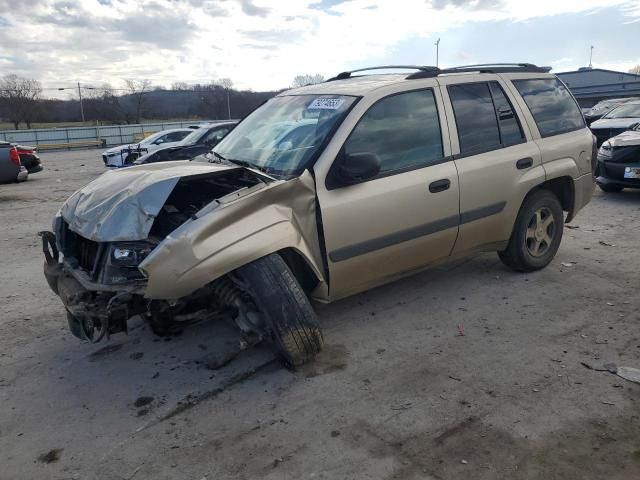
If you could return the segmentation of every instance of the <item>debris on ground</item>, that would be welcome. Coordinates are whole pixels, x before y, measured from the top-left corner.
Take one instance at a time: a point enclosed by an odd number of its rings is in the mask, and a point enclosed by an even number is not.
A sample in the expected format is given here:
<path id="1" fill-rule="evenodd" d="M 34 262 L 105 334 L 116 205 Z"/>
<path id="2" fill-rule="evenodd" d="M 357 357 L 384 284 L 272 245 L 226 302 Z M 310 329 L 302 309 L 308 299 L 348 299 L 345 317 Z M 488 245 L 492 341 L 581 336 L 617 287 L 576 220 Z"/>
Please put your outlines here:
<path id="1" fill-rule="evenodd" d="M 236 350 L 230 350 L 216 353 L 210 357 L 204 362 L 207 369 L 212 370 L 216 370 L 221 368 L 225 366 L 231 362 L 235 358 L 240 354 L 241 350 L 240 349 Z"/>
<path id="2" fill-rule="evenodd" d="M 462 324 L 458 324 L 457 328 L 458 330 L 458 334 L 459 336 L 463 336 L 465 335 L 464 326 Z"/>
<path id="3" fill-rule="evenodd" d="M 39 462 L 48 464 L 56 462 L 60 459 L 60 455 L 63 450 L 64 449 L 52 449 L 46 453 L 43 454 L 38 456 L 37 459 Z"/>
<path id="4" fill-rule="evenodd" d="M 599 243 L 601 245 L 611 247 L 616 247 L 616 245 L 605 241 L 600 240 Z"/>
<path id="5" fill-rule="evenodd" d="M 640 369 L 629 367 L 618 367 L 616 374 L 620 377 L 631 382 L 640 383 Z"/>
<path id="6" fill-rule="evenodd" d="M 148 396 L 142 396 L 137 398 L 134 402 L 134 406 L 137 408 L 143 407 L 151 403 L 154 399 L 154 397 Z"/>
<path id="7" fill-rule="evenodd" d="M 571 267 L 575 265 L 577 263 L 575 262 L 561 262 L 561 265 L 564 267 Z"/>
<path id="8" fill-rule="evenodd" d="M 636 383 L 640 383 L 640 369 L 635 368 L 631 367 L 617 366 L 616 364 L 610 363 L 604 364 L 601 368 L 595 367 L 585 362 L 580 362 L 584 367 L 594 371 L 607 372 L 618 376 L 628 381 Z"/>
<path id="9" fill-rule="evenodd" d="M 565 225 L 565 228 L 570 229 L 579 229 L 580 227 L 576 225 Z"/>

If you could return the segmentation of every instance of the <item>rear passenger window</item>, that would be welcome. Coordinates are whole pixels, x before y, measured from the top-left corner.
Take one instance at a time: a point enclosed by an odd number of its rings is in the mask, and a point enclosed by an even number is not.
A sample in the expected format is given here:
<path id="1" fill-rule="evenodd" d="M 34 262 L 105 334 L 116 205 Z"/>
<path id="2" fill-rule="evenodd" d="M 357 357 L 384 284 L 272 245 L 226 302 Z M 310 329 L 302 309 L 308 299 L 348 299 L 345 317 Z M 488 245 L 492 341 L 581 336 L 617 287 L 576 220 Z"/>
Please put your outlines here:
<path id="1" fill-rule="evenodd" d="M 487 83 L 470 83 L 449 86 L 448 90 L 454 112 L 458 132 L 461 155 L 472 155 L 496 149 L 501 147 L 499 128 L 489 87 Z"/>
<path id="2" fill-rule="evenodd" d="M 524 135 L 517 117 L 512 106 L 498 82 L 488 82 L 486 83 L 472 83 L 448 86 L 448 89 L 454 112 L 458 132 L 461 155 L 466 156 L 477 154 L 524 142 Z"/>
<path id="3" fill-rule="evenodd" d="M 377 154 L 381 161 L 381 174 L 426 166 L 440 162 L 443 157 L 443 150 L 441 130 L 433 90 L 423 90 L 394 95 L 383 99 L 374 105 L 365 113 L 345 144 L 345 150 L 347 154 L 370 152 Z"/>
<path id="4" fill-rule="evenodd" d="M 497 114 L 502 146 L 506 147 L 524 142 L 525 138 L 516 114 L 512 106 L 498 82 L 489 82 L 490 88 L 493 97 L 495 108 Z"/>
<path id="5" fill-rule="evenodd" d="M 562 82 L 555 78 L 542 79 L 512 80 L 513 83 L 524 99 L 532 114 L 542 137 L 546 137 L 580 129 L 585 126 L 584 120 L 576 102 Z"/>

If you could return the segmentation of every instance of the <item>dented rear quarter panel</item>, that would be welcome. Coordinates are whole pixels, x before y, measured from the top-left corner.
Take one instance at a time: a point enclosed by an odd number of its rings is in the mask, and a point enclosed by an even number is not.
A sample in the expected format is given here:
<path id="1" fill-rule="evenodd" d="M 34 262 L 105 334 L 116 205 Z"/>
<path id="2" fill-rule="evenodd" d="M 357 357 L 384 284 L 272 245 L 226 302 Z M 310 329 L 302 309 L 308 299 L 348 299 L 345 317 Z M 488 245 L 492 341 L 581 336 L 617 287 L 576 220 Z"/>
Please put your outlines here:
<path id="1" fill-rule="evenodd" d="M 313 295 L 321 301 L 326 295 L 326 283 L 323 275 L 321 251 L 319 245 L 315 211 L 315 185 L 311 174 L 305 171 L 301 176 L 285 181 L 276 181 L 234 200 L 233 194 L 218 200 L 218 204 L 203 208 L 202 215 L 185 223 L 165 238 L 139 267 L 149 277 L 145 297 L 152 299 L 176 299 L 187 295 L 229 272 L 269 254 L 291 247 L 302 255 L 320 281 Z"/>

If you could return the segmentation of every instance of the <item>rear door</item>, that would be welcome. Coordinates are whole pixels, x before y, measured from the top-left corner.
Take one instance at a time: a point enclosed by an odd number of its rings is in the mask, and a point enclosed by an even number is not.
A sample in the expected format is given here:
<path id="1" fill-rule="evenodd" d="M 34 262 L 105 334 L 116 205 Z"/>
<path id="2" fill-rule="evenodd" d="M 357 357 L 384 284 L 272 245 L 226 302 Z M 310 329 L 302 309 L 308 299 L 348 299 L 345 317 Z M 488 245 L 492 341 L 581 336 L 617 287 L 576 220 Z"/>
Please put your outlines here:
<path id="1" fill-rule="evenodd" d="M 330 273 L 330 297 L 334 299 L 369 288 L 418 269 L 429 263 L 448 256 L 454 244 L 458 228 L 458 176 L 455 165 L 451 160 L 447 125 L 438 89 L 426 88 L 408 92 L 395 93 L 380 99 L 366 108 L 340 150 L 349 154 L 367 152 L 376 153 L 383 163 L 380 174 L 375 178 L 351 186 L 332 186 L 330 181 L 317 181 L 317 193 L 320 205 Z M 324 177 L 321 171 L 317 178 Z"/>
<path id="2" fill-rule="evenodd" d="M 460 178 L 460 229 L 454 253 L 478 249 L 496 249 L 509 239 L 515 219 L 525 195 L 534 184 L 544 181 L 544 170 L 541 165 L 541 156 L 537 145 L 530 140 L 530 133 L 522 120 L 522 114 L 518 106 L 508 94 L 502 79 L 495 75 L 484 75 L 461 80 L 460 76 L 442 77 L 438 79 L 444 96 L 450 100 L 446 103 L 452 134 L 452 150 Z"/>

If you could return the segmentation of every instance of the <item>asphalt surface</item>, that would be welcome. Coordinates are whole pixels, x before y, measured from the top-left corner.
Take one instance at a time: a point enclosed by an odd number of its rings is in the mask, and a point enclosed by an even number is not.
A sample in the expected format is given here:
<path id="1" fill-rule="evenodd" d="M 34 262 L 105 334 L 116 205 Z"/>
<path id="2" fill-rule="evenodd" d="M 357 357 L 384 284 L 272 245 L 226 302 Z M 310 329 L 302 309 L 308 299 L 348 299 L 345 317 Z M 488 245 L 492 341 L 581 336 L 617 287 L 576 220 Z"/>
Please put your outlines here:
<path id="1" fill-rule="evenodd" d="M 27 183 L 0 186 L 0 479 L 396 479 L 640 479 L 640 386 L 609 373 L 590 370 L 581 363 L 599 367 L 607 363 L 640 368 L 640 253 L 640 191 L 597 195 L 566 231 L 559 253 L 548 269 L 532 274 L 517 274 L 506 269 L 492 253 L 454 262 L 328 306 L 317 306 L 327 347 L 316 363 L 294 374 L 279 365 L 268 346 L 256 346 L 237 355 L 237 332 L 223 324 L 200 324 L 169 340 L 159 339 L 141 321 L 133 322 L 129 335 L 117 335 L 97 345 L 83 344 L 68 332 L 63 307 L 44 281 L 38 231 L 49 229 L 53 215 L 68 195 L 104 171 L 97 150 L 42 154 L 45 171 L 31 176 Z"/>

